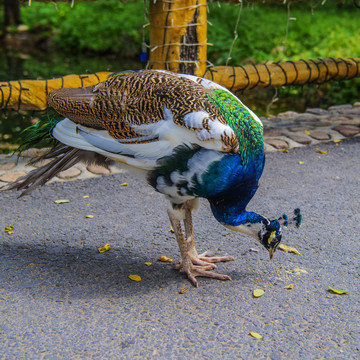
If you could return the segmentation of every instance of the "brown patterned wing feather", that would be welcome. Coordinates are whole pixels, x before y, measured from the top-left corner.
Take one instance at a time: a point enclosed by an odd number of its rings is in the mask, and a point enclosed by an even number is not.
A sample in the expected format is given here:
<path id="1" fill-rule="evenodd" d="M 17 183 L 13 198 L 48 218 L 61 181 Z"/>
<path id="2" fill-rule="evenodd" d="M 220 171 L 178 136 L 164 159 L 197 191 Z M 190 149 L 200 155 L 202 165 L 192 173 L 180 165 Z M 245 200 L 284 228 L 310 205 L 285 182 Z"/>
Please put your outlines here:
<path id="1" fill-rule="evenodd" d="M 141 138 L 141 135 L 137 134 L 131 125 L 138 125 L 155 123 L 164 118 L 164 108 L 170 109 L 174 123 L 181 126 L 185 126 L 191 129 L 191 125 L 184 123 L 184 116 L 189 113 L 204 110 L 206 101 L 206 109 L 209 113 L 210 118 L 216 118 L 225 125 L 226 123 L 215 105 L 208 101 L 207 95 L 212 91 L 205 88 L 201 85 L 191 80 L 174 74 L 150 70 L 146 70 L 113 77 L 95 86 L 83 88 L 68 88 L 53 90 L 48 97 L 49 104 L 58 112 L 76 123 L 97 129 L 106 129 L 111 136 L 117 139 L 132 139 Z M 203 126 L 206 130 L 209 119 L 204 119 Z M 155 139 L 145 141 L 155 141 Z"/>

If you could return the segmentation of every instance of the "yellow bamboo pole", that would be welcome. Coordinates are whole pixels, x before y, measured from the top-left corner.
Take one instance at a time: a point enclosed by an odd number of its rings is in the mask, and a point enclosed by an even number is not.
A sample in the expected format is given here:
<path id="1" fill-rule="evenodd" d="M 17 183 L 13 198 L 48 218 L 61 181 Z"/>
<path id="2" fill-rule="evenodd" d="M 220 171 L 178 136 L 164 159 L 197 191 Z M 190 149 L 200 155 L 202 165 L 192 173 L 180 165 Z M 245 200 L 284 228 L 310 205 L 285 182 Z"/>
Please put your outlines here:
<path id="1" fill-rule="evenodd" d="M 360 58 L 341 59 L 325 58 L 327 59 L 307 60 L 291 61 L 272 63 L 267 62 L 262 64 L 234 67 L 218 66 L 209 68 L 204 77 L 217 83 L 233 91 L 251 89 L 255 87 L 266 87 L 270 86 L 277 87 L 291 85 L 302 85 L 311 83 L 320 84 L 332 80 L 349 79 L 360 76 Z"/>
<path id="2" fill-rule="evenodd" d="M 153 69 L 163 69 L 175 72 L 187 73 L 201 76 L 206 72 L 207 50 L 207 5 L 206 0 L 159 0 L 155 1 L 151 0 L 149 9 L 150 31 L 150 52 L 148 68 Z"/>
<path id="3" fill-rule="evenodd" d="M 271 86 L 278 87 L 286 85 L 302 85 L 310 83 L 314 83 L 319 84 L 331 80 L 349 79 L 360 76 L 360 58 L 346 59 L 328 59 L 290 61 L 275 63 L 268 63 L 235 67 L 218 66 L 209 68 L 205 74 L 204 77 L 222 85 L 232 91 Z M 48 92 L 55 88 L 88 86 L 96 84 L 107 79 L 112 73 L 106 72 L 86 75 L 71 75 L 49 80 L 24 80 L 5 82 L 0 83 L 0 108 L 5 109 L 10 108 L 20 110 L 41 110 L 47 108 L 46 99 Z"/>
<path id="4" fill-rule="evenodd" d="M 69 75 L 57 78 L 46 80 L 23 80 L 4 82 L 0 82 L 0 109 L 6 109 L 10 108 L 20 110 L 42 110 L 47 108 L 47 95 L 51 90 L 64 87 L 77 87 L 88 86 L 96 84 L 107 79 L 111 72 L 99 72 L 94 74 L 78 75 Z"/>

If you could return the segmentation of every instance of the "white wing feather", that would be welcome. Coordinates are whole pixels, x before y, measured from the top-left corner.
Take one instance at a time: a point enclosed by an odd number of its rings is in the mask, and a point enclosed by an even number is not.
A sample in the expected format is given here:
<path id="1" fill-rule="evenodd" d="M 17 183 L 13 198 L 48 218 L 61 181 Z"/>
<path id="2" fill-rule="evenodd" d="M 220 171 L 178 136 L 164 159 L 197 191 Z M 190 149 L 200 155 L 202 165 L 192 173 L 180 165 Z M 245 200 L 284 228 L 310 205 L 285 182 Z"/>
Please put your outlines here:
<path id="1" fill-rule="evenodd" d="M 77 148 L 95 152 L 127 165 L 147 170 L 155 168 L 158 159 L 171 154 L 175 147 L 184 144 L 197 144 L 204 148 L 217 151 L 222 151 L 223 144 L 221 140 L 221 135 L 226 134 L 230 136 L 233 131 L 230 126 L 222 123 L 216 119 L 208 120 L 209 130 L 202 127 L 203 120 L 210 115 L 205 111 L 200 111 L 187 114 L 183 119 L 186 127 L 175 124 L 173 120 L 173 116 L 170 110 L 165 107 L 164 112 L 165 119 L 157 121 L 156 123 L 136 125 L 128 124 L 139 134 L 139 138 L 129 139 L 116 139 L 109 135 L 106 130 L 97 130 L 77 124 L 66 118 L 58 123 L 53 130 L 53 135 L 56 139 L 65 144 Z M 177 74 L 176 76 L 186 78 L 201 85 L 207 89 L 220 89 L 232 93 L 218 84 L 206 79 L 199 78 L 195 76 L 183 74 Z M 248 110 L 254 118 L 261 124 L 260 120 L 249 108 Z M 144 142 L 140 141 L 147 140 L 158 139 L 156 141 Z"/>

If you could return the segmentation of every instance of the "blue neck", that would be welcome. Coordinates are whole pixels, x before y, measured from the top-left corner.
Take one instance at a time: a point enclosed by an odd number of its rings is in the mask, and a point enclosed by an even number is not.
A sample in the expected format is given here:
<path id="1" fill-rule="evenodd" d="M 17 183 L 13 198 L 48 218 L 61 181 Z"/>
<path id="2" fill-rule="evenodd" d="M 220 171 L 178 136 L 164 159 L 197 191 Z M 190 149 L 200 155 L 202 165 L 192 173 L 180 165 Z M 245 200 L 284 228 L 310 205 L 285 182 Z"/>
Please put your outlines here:
<path id="1" fill-rule="evenodd" d="M 263 170 L 265 157 L 249 158 L 246 166 L 237 154 L 226 155 L 225 157 L 213 167 L 217 170 L 214 177 L 211 167 L 207 174 L 203 177 L 202 190 L 208 191 L 205 197 L 209 200 L 213 214 L 219 222 L 233 226 L 244 224 L 261 222 L 265 218 L 255 213 L 245 211 L 247 205 L 254 195 L 258 187 L 258 182 Z"/>
<path id="2" fill-rule="evenodd" d="M 255 193 L 258 187 L 258 182 L 261 176 L 264 167 L 265 159 L 264 155 L 256 157 L 248 157 L 245 164 L 239 154 L 226 154 L 219 160 L 212 163 L 205 173 L 202 173 L 201 176 L 194 180 L 194 193 L 198 196 L 206 198 L 211 202 L 217 203 L 225 199 L 227 203 L 232 203 L 236 204 L 244 209 L 247 204 Z"/>
<path id="3" fill-rule="evenodd" d="M 266 222 L 266 219 L 262 216 L 258 214 L 253 212 L 249 212 L 243 209 L 241 209 L 237 206 L 228 207 L 218 206 L 214 203 L 210 201 L 211 209 L 215 217 L 220 223 L 231 226 L 236 226 L 249 224 L 253 224 L 262 222 Z"/>
<path id="4" fill-rule="evenodd" d="M 220 161 L 215 161 L 201 177 L 201 181 L 196 181 L 194 194 L 208 199 L 210 203 L 212 211 L 215 217 L 219 222 L 233 226 L 249 223 L 256 223 L 262 221 L 264 218 L 257 214 L 245 211 L 246 206 L 254 195 L 258 187 L 258 182 L 263 170 L 265 158 L 264 155 L 256 157 L 248 157 L 247 161 L 245 165 L 239 154 L 229 154 L 223 156 Z"/>

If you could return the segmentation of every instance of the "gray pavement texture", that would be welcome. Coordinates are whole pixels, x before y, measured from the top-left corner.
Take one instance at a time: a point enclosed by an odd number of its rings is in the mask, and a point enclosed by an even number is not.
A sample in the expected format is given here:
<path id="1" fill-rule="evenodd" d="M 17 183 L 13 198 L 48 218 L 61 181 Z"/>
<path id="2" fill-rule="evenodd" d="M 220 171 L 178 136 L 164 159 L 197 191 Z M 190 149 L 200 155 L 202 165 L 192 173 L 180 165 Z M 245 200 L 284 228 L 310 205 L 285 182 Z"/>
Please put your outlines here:
<path id="1" fill-rule="evenodd" d="M 172 264 L 157 261 L 160 254 L 179 259 L 177 245 L 166 215 L 166 201 L 150 187 L 125 173 L 68 182 L 55 182 L 45 186 L 26 198 L 17 199 L 15 192 L 0 193 L 0 359 L 317 359 L 360 359 L 360 353 L 360 141 L 358 137 L 337 144 L 329 143 L 320 146 L 328 154 L 321 154 L 312 146 L 267 154 L 267 162 L 259 190 L 247 208 L 273 218 L 292 211 L 296 207 L 302 208 L 303 224 L 299 229 L 290 227 L 284 231 L 283 243 L 299 249 L 301 256 L 278 251 L 270 262 L 267 253 L 249 237 L 229 231 L 215 221 L 205 200 L 194 215 L 197 250 L 214 249 L 217 253 L 235 255 L 235 261 L 219 264 L 217 271 L 231 275 L 232 282 L 200 278 L 199 288 L 193 287 L 184 275 L 172 269 Z M 350 290 L 347 295 L 336 295 L 328 292 L 328 287 Z M 97 249 L 107 243 L 115 248 L 101 255 Z M 266 291 L 261 298 L 253 298 L 252 291 L 258 288 Z M 135 282 L 128 279 L 129 274 L 141 275 L 142 281 Z M 253 331 L 263 335 L 262 340 L 256 340 L 248 334 Z M 4 226 L 14 225 L 13 234 L 3 232 Z M 56 199 L 69 199 L 70 203 L 54 204 Z M 292 291 L 283 288 L 290 284 L 294 285 Z M 187 292 L 179 293 L 186 286 Z"/>

